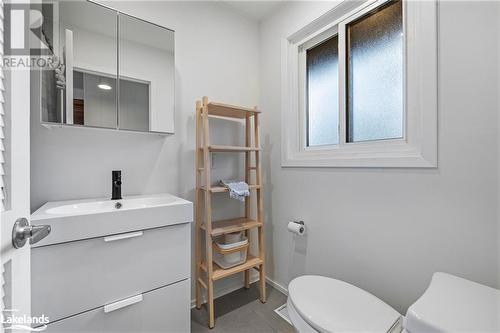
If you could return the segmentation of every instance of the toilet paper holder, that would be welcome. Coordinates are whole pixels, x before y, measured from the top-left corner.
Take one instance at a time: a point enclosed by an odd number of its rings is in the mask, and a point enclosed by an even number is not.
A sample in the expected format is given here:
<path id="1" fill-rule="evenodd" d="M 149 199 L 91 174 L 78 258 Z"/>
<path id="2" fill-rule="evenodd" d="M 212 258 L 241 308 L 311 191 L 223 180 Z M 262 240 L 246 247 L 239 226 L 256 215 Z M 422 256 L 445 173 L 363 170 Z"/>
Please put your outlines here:
<path id="1" fill-rule="evenodd" d="M 300 220 L 299 221 L 293 220 L 291 221 L 289 221 L 287 228 L 289 232 L 300 236 L 304 235 L 306 227 L 304 221 Z"/>
<path id="2" fill-rule="evenodd" d="M 300 229 L 300 234 L 303 234 L 305 228 L 305 224 L 304 221 L 300 220 L 301 221 L 293 221 L 293 222 L 302 226 Z"/>

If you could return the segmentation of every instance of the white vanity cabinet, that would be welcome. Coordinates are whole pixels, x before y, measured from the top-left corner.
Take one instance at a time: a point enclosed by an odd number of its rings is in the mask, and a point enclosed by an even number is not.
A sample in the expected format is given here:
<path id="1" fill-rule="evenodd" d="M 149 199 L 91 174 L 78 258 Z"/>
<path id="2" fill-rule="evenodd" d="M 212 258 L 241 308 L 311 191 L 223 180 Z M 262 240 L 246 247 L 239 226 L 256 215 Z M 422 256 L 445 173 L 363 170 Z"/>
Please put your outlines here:
<path id="1" fill-rule="evenodd" d="M 82 332 L 128 332 L 132 333 L 143 332 L 190 332 L 190 318 L 189 305 L 178 301 L 186 298 L 190 293 L 190 283 L 188 279 L 139 295 L 138 299 L 129 298 L 124 300 L 132 304 L 107 312 L 106 306 L 101 307 L 49 324 L 47 329 L 43 332 L 57 333 Z"/>
<path id="2" fill-rule="evenodd" d="M 124 209 L 115 214 L 114 206 L 92 214 L 81 214 L 81 209 L 73 215 L 67 214 L 70 206 L 93 207 L 97 205 L 86 206 L 81 203 L 48 203 L 32 215 L 32 224 L 50 224 L 54 233 L 41 242 L 31 248 L 32 316 L 44 315 L 50 319 L 46 332 L 190 332 L 190 280 L 192 203 L 181 199 L 158 206 L 163 201 L 156 198 L 154 208 L 147 205 L 135 205 L 127 201 L 131 199 L 120 200 Z M 75 239 L 75 229 L 85 230 L 85 219 L 90 227 L 99 219 L 110 225 L 100 230 L 112 230 L 115 232 L 99 235 L 82 231 L 82 239 Z M 136 219 L 143 209 L 148 222 L 138 219 L 134 223 L 129 220 L 120 227 L 119 219 L 127 215 L 127 208 Z M 50 219 L 51 212 L 65 212 Z M 79 227 L 71 228 L 71 223 L 77 223 Z M 146 225 L 148 229 L 141 229 L 141 225 Z M 63 206 L 67 209 L 52 209 Z"/>

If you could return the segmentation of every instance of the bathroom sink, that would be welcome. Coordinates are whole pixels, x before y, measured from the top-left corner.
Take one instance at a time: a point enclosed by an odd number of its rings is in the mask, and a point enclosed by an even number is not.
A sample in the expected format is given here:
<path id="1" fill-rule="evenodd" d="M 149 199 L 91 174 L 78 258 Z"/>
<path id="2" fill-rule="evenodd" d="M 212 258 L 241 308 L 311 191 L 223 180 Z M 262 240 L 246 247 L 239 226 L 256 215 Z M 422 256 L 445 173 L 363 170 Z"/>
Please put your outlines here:
<path id="1" fill-rule="evenodd" d="M 171 204 L 175 202 L 177 198 L 173 196 L 163 195 L 165 196 L 134 197 L 130 197 L 119 200 L 105 200 L 86 202 L 82 202 L 58 205 L 46 209 L 44 213 L 51 215 L 62 215 L 85 214 L 90 214 L 100 212 L 110 212 L 119 209 L 123 210 L 136 209 L 159 206 Z"/>
<path id="2" fill-rule="evenodd" d="M 193 206 L 191 202 L 169 194 L 156 194 L 155 195 L 129 196 L 119 200 L 101 199 L 94 199 L 48 202 L 33 213 L 31 217 L 32 224 L 38 225 L 47 224 L 51 226 L 52 231 L 50 235 L 31 247 L 36 247 L 79 239 L 97 237 L 104 235 L 114 234 L 160 227 L 175 224 L 193 222 Z"/>

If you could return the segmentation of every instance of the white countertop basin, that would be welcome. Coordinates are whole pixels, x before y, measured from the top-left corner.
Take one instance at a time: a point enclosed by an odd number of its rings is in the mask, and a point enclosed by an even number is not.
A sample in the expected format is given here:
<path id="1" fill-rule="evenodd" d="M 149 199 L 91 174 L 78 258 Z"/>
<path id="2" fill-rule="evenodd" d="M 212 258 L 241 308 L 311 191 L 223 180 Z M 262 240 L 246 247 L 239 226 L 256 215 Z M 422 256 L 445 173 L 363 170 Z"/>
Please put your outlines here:
<path id="1" fill-rule="evenodd" d="M 117 211 L 116 203 L 120 203 L 122 207 L 118 210 L 127 210 L 181 204 L 186 203 L 186 200 L 167 194 L 157 194 L 145 196 L 133 196 L 125 197 L 121 200 L 99 199 L 89 199 L 65 201 L 48 202 L 33 213 L 31 218 L 37 220 L 55 217 L 91 214 L 101 213 Z"/>
<path id="2" fill-rule="evenodd" d="M 182 223 L 193 222 L 193 203 L 169 194 L 161 194 L 125 197 L 121 200 L 99 199 L 91 199 L 49 202 L 42 206 L 31 215 L 31 223 L 35 225 L 48 224 L 53 228 L 50 235 L 31 247 L 35 247 L 76 240 L 147 229 Z M 116 208 L 119 202 L 121 208 Z"/>

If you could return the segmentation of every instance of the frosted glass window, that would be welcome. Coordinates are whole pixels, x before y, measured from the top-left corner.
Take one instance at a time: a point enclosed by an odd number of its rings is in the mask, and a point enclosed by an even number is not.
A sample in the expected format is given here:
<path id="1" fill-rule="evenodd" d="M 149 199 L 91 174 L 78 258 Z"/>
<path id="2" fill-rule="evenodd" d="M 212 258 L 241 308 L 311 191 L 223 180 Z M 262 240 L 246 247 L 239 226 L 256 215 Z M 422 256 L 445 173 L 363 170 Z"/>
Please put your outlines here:
<path id="1" fill-rule="evenodd" d="M 338 36 L 335 36 L 307 50 L 306 54 L 307 100 L 307 146 L 313 146 L 338 144 L 339 140 L 338 127 L 338 117 L 339 119 L 338 102 L 339 97 L 338 90 Z"/>
<path id="2" fill-rule="evenodd" d="M 402 1 L 396 1 L 388 4 L 348 24 L 346 28 L 347 40 L 347 142 L 373 140 L 403 138 L 403 34 Z"/>

